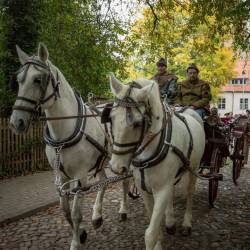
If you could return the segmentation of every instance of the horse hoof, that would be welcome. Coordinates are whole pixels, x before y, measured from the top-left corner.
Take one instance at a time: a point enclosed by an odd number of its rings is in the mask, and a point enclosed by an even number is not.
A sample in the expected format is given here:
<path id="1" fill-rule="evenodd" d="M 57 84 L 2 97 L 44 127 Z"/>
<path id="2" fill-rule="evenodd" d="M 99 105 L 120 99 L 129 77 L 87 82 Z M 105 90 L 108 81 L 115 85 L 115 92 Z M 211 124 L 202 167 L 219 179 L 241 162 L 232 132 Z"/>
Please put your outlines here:
<path id="1" fill-rule="evenodd" d="M 99 226 L 100 228 L 103 223 L 103 221 L 102 217 L 101 217 L 97 219 L 92 221 L 92 224 L 95 230 L 99 228 Z"/>
<path id="2" fill-rule="evenodd" d="M 87 233 L 83 228 L 82 231 L 80 235 L 80 240 L 81 244 L 84 244 L 87 238 Z"/>
<path id="3" fill-rule="evenodd" d="M 181 231 L 181 235 L 184 236 L 190 236 L 191 234 L 191 227 L 182 227 Z"/>
<path id="4" fill-rule="evenodd" d="M 122 222 L 127 220 L 127 214 L 126 213 L 122 213 L 120 214 L 119 215 L 119 221 Z"/>
<path id="5" fill-rule="evenodd" d="M 166 232 L 170 235 L 174 235 L 176 232 L 176 226 L 174 225 L 171 227 L 167 227 L 166 225 Z"/>

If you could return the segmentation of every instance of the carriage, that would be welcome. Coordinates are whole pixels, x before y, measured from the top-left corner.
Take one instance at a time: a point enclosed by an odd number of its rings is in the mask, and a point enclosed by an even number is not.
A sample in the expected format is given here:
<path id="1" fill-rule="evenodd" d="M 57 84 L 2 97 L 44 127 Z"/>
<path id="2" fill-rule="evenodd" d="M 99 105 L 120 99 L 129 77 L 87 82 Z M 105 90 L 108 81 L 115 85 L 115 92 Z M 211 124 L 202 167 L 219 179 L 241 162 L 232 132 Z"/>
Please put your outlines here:
<path id="1" fill-rule="evenodd" d="M 223 180 L 223 176 L 220 172 L 220 170 L 225 164 L 228 156 L 232 161 L 232 175 L 233 181 L 237 186 L 237 180 L 240 176 L 241 170 L 247 162 L 248 158 L 248 119 L 246 115 L 241 115 L 233 121 L 224 123 L 224 120 L 219 118 L 218 114 L 211 114 L 204 118 L 204 126 L 206 134 L 206 142 L 205 151 L 201 162 L 199 174 L 202 178 L 207 178 L 209 182 L 209 189 L 208 193 L 210 206 L 213 207 L 216 199 L 217 198 L 219 182 Z"/>
<path id="2" fill-rule="evenodd" d="M 204 118 L 204 125 L 206 136 L 206 140 L 205 151 L 201 162 L 199 174 L 200 176 L 208 179 L 209 183 L 209 189 L 208 193 L 210 206 L 213 207 L 215 201 L 217 197 L 219 181 L 223 180 L 223 176 L 220 172 L 220 170 L 224 165 L 228 156 L 230 156 L 229 148 L 230 142 L 229 136 L 230 136 L 230 126 L 224 126 L 221 121 L 217 114 L 212 114 Z"/>
<path id="3" fill-rule="evenodd" d="M 126 127 L 110 132 L 121 132 L 127 134 L 118 139 L 127 139 L 117 141 L 113 133 L 113 146 L 130 148 L 126 150 L 111 149 L 111 168 L 114 173 L 129 167 L 132 160 L 134 166 L 138 165 L 137 173 L 141 175 L 141 188 L 145 187 L 143 194 L 146 207 L 151 217 L 150 225 L 145 236 L 147 249 L 152 249 L 156 246 L 161 249 L 161 237 L 154 233 L 159 231 L 161 220 L 165 214 L 165 225 L 168 233 L 173 232 L 175 228 L 175 223 L 173 201 L 174 188 L 173 184 L 185 178 L 184 189 L 187 202 L 182 225 L 182 234 L 188 236 L 191 232 L 192 222 L 192 196 L 195 189 L 196 171 L 199 165 L 205 145 L 205 137 L 202 120 L 197 113 L 190 109 L 184 110 L 183 116 L 177 115 L 171 108 L 161 105 L 158 84 L 146 79 L 141 79 L 142 86 L 133 84 L 125 87 L 115 77 L 111 75 L 112 90 L 116 97 L 115 102 L 122 107 L 120 111 L 126 111 L 126 115 L 121 115 L 124 122 L 118 124 Z M 74 183 L 72 207 L 70 207 L 68 192 L 60 195 L 60 203 L 66 218 L 72 228 L 73 237 L 71 244 L 71 250 L 80 249 L 81 244 L 86 240 L 87 234 L 84 228 L 79 228 L 82 218 L 80 205 L 81 193 L 86 194 L 92 190 L 99 191 L 93 209 L 92 221 L 95 229 L 102 225 L 102 201 L 106 185 L 132 176 L 116 177 L 106 178 L 105 172 L 100 173 L 101 182 L 94 185 L 88 186 L 88 172 L 101 163 L 106 156 L 107 150 L 103 150 L 109 138 L 101 121 L 99 112 L 94 112 L 89 105 L 85 104 L 78 93 L 73 90 L 57 67 L 48 61 L 48 51 L 41 43 L 38 50 L 38 57 L 30 57 L 18 48 L 19 58 L 22 66 L 18 72 L 19 86 L 18 96 L 16 100 L 10 122 L 12 129 L 18 132 L 27 132 L 30 124 L 36 116 L 38 108 L 42 105 L 46 112 L 45 121 L 65 119 L 63 123 L 52 122 L 46 128 L 44 137 L 47 141 L 46 153 L 49 161 L 59 180 L 58 185 L 61 191 Z M 229 155 L 228 150 L 227 131 L 224 127 L 220 127 L 217 119 L 213 125 L 214 117 L 208 119 L 205 123 L 209 124 L 205 154 L 202 161 L 204 167 L 208 163 L 210 172 L 208 176 L 211 200 L 213 203 L 217 195 L 218 181 L 222 178 L 219 171 L 224 162 L 225 157 Z M 125 182 L 123 186 L 123 198 L 119 212 L 122 216 L 127 213 L 127 194 L 128 186 Z M 134 152 L 139 154 L 146 150 L 150 157 L 133 160 Z M 145 179 L 144 170 L 158 164 L 158 168 L 147 172 L 148 174 Z M 127 162 L 123 164 L 118 162 L 118 152 Z M 119 99 L 119 91 L 126 92 L 125 99 Z M 128 152 L 131 159 L 127 160 L 124 156 Z M 133 173 L 139 187 L 138 175 Z M 63 98 L 68 101 L 66 107 L 62 102 Z M 133 87 L 134 97 L 129 96 Z M 139 100 L 148 98 L 148 103 Z M 156 192 L 148 192 L 148 187 Z M 132 107 L 137 115 L 133 116 Z M 54 134 L 52 139 L 49 129 Z M 147 131 L 150 126 L 153 131 Z M 129 134 L 124 130 L 129 128 Z M 175 138 L 172 141 L 172 131 Z M 136 137 L 141 139 L 134 142 Z M 151 199 L 154 198 L 154 207 Z M 136 188 L 134 194 L 138 195 Z M 87 122 L 87 117 L 91 117 Z M 186 156 L 183 152 L 188 152 Z M 172 118 L 174 123 L 172 127 Z"/>
<path id="4" fill-rule="evenodd" d="M 241 170 L 243 168 L 244 164 L 247 164 L 248 158 L 248 149 L 249 151 L 248 144 L 248 134 L 249 126 L 248 117 L 244 115 L 240 115 L 232 124 L 231 134 L 232 138 L 233 149 L 234 149 L 231 155 L 231 158 L 233 162 L 232 174 L 235 185 L 238 185 L 237 181 L 240 176 Z"/>

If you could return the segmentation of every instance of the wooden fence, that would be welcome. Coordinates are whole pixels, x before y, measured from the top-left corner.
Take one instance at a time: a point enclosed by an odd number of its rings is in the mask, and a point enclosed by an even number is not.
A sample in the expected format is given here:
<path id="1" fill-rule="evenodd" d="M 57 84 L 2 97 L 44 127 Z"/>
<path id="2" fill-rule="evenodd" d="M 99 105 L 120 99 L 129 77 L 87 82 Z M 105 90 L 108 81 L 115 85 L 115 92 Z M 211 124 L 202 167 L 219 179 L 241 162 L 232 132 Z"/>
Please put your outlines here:
<path id="1" fill-rule="evenodd" d="M 42 138 L 43 124 L 41 123 L 36 124 L 30 128 L 28 133 L 23 135 L 17 135 L 12 132 L 9 128 L 9 118 L 0 118 L 0 177 L 12 176 L 23 175 L 32 172 L 49 169 L 49 165 L 45 153 L 45 146 L 42 142 Z"/>

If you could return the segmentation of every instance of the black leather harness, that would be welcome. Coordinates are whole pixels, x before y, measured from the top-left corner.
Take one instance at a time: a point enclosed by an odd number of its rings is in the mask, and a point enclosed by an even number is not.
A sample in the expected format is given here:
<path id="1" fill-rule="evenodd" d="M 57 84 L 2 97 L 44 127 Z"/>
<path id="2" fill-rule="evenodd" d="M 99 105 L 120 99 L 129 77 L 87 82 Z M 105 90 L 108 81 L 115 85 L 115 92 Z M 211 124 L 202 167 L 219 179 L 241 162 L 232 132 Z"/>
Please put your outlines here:
<path id="1" fill-rule="evenodd" d="M 179 158 L 182 162 L 183 165 L 180 167 L 176 174 L 175 178 L 181 177 L 185 170 L 187 170 L 190 164 L 190 158 L 193 148 L 193 140 L 191 132 L 189 127 L 185 118 L 178 113 L 174 113 L 174 115 L 182 121 L 185 125 L 190 136 L 189 145 L 187 156 L 185 156 L 183 152 L 177 147 L 175 145 L 171 144 L 172 132 L 172 119 L 171 115 L 167 112 L 167 126 L 163 129 L 159 143 L 156 150 L 154 154 L 148 158 L 143 160 L 136 159 L 136 158 L 132 160 L 132 164 L 137 168 L 140 170 L 141 176 L 141 186 L 143 190 L 149 192 L 146 187 L 145 180 L 145 175 L 144 170 L 155 166 L 165 159 L 166 158 L 170 148 L 172 148 L 172 150 Z M 176 184 L 182 178 L 180 178 L 174 183 Z"/>
<path id="2" fill-rule="evenodd" d="M 42 76 L 39 86 L 41 90 L 41 98 L 37 101 L 23 96 L 19 96 L 15 99 L 21 100 L 33 105 L 33 107 L 21 106 L 14 105 L 12 110 L 20 110 L 28 112 L 33 115 L 32 119 L 34 120 L 37 119 L 39 107 L 54 97 L 56 101 L 60 97 L 59 92 L 59 86 L 60 82 L 59 79 L 58 72 L 56 72 L 56 78 L 52 73 L 49 65 L 46 64 L 39 60 L 35 56 L 28 59 L 28 61 L 18 70 L 16 74 L 18 74 L 24 71 L 24 74 L 21 80 L 22 83 L 25 79 L 30 65 L 33 65 L 37 70 L 41 71 L 40 67 L 47 71 Z M 58 148 L 63 149 L 70 147 L 77 144 L 82 138 L 84 134 L 86 139 L 86 140 L 94 146 L 101 154 L 98 158 L 94 166 L 91 170 L 96 169 L 96 173 L 101 167 L 108 155 L 107 144 L 107 140 L 105 136 L 104 147 L 93 138 L 89 135 L 85 133 L 85 129 L 87 120 L 84 116 L 86 113 L 86 107 L 83 102 L 80 95 L 77 91 L 74 91 L 75 97 L 77 101 L 78 105 L 78 115 L 75 128 L 73 133 L 68 138 L 61 140 L 54 140 L 51 136 L 49 130 L 47 122 L 44 128 L 43 139 L 46 144 L 56 149 Z M 45 98 L 48 86 L 51 81 L 53 92 Z M 66 177 L 70 179 L 69 175 L 66 173 L 64 168 L 61 162 L 60 163 L 59 169 L 63 172 Z"/>
<path id="3" fill-rule="evenodd" d="M 149 157 L 145 159 L 140 159 L 136 158 L 144 150 L 140 150 L 139 144 L 142 144 L 142 140 L 138 141 L 136 146 L 137 150 L 134 154 L 135 157 L 131 162 L 135 168 L 139 168 L 141 176 L 141 186 L 143 190 L 149 192 L 146 187 L 145 180 L 145 175 L 144 170 L 155 166 L 165 159 L 167 156 L 170 148 L 172 148 L 173 152 L 178 156 L 182 163 L 181 167 L 176 174 L 176 179 L 182 173 L 189 168 L 190 161 L 190 157 L 193 149 L 193 140 L 192 135 L 186 120 L 185 117 L 177 113 L 173 114 L 182 121 L 185 125 L 190 136 L 189 145 L 187 156 L 185 156 L 183 152 L 177 147 L 171 143 L 172 135 L 172 119 L 170 111 L 165 112 L 163 108 L 163 112 L 167 115 L 165 122 L 163 121 L 159 143 L 154 153 Z M 134 86 L 138 88 L 138 83 L 133 82 L 130 86 L 128 93 L 125 95 L 125 99 L 122 99 L 117 102 L 118 107 L 119 105 L 127 108 L 131 108 L 130 103 L 133 103 L 133 108 L 138 108 L 141 104 L 135 102 L 129 95 L 131 90 Z M 142 129 L 144 135 L 146 131 L 145 126 Z M 127 101 L 129 97 L 133 101 L 127 102 Z M 123 153 L 131 153 L 131 150 Z M 133 145 L 128 143 L 127 145 Z M 145 146 L 142 148 L 145 149 Z"/>
<path id="4" fill-rule="evenodd" d="M 85 104 L 84 106 L 79 93 L 75 91 L 75 96 L 77 100 L 78 106 L 78 116 L 75 129 L 71 136 L 66 139 L 58 141 L 55 140 L 51 138 L 48 127 L 47 122 L 44 129 L 44 141 L 46 144 L 55 148 L 59 148 L 64 149 L 75 145 L 81 140 L 84 135 L 85 139 L 91 144 L 102 154 L 98 156 L 98 157 L 95 164 L 89 171 L 96 169 L 95 175 L 102 167 L 105 160 L 108 156 L 108 152 L 107 147 L 108 143 L 106 138 L 105 136 L 104 146 L 103 146 L 93 138 L 85 132 L 86 122 L 87 124 L 87 119 L 82 117 L 86 114 L 86 108 Z M 64 168 L 61 162 L 60 166 L 60 170 L 70 179 L 69 175 L 68 175 L 64 169 Z"/>

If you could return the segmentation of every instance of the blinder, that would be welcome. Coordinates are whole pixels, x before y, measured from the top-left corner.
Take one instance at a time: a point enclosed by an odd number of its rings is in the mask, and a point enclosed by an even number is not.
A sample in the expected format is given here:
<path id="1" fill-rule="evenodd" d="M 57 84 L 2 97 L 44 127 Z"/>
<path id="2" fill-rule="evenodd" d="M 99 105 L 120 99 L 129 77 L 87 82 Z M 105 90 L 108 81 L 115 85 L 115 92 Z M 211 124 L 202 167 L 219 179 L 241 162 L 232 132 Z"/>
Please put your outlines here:
<path id="1" fill-rule="evenodd" d="M 107 123 L 111 122 L 110 114 L 113 106 L 113 103 L 109 103 L 107 104 L 106 104 L 101 114 L 101 123 Z"/>
<path id="2" fill-rule="evenodd" d="M 126 121 L 128 125 L 132 125 L 134 121 L 134 118 L 132 112 L 132 108 L 131 107 L 127 107 L 126 110 Z"/>
<path id="3" fill-rule="evenodd" d="M 41 83 L 40 81 L 39 86 L 43 94 L 43 96 L 45 95 L 47 88 L 50 78 L 50 75 L 45 73 L 41 75 Z"/>

